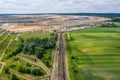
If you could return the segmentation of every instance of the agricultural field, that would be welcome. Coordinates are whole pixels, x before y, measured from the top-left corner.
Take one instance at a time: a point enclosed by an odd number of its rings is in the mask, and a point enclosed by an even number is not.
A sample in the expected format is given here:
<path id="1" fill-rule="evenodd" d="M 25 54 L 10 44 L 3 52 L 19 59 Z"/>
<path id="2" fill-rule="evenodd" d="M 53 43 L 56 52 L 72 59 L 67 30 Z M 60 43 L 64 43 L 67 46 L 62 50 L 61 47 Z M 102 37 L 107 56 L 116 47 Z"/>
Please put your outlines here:
<path id="1" fill-rule="evenodd" d="M 19 34 L 5 31 L 1 31 L 0 36 L 0 80 L 31 80 L 40 80 L 38 79 L 44 80 L 48 80 L 50 75 L 50 70 L 52 66 L 52 55 L 53 47 L 50 47 L 53 46 L 55 41 L 53 37 L 53 34 L 44 34 L 34 33 L 28 34 L 30 33 Z M 38 52 L 36 51 L 35 55 L 34 53 L 30 53 L 32 50 L 34 41 L 36 43 L 37 40 L 39 43 L 39 45 L 36 44 L 33 46 L 37 48 L 34 48 L 39 50 L 39 47 L 41 50 L 44 49 L 44 52 Z M 48 45 L 48 47 L 45 46 L 45 44 L 40 43 L 41 41 L 46 42 L 45 40 L 50 40 L 51 42 L 51 44 L 52 45 Z M 22 48 L 26 48 L 31 50 L 25 50 Z M 38 56 L 36 55 L 42 55 L 42 57 Z M 43 48 L 45 47 L 47 48 L 45 49 Z M 32 47 L 28 47 L 31 46 L 32 44 Z M 42 48 L 41 46 L 42 44 Z"/>
<path id="2" fill-rule="evenodd" d="M 66 45 L 68 61 L 69 72 L 70 74 L 71 80 L 119 80 L 120 78 L 120 27 L 97 27 L 99 28 L 94 28 L 82 30 L 80 30 L 69 32 L 65 34 Z M 118 23 L 117 23 L 118 25 L 120 24 Z"/>

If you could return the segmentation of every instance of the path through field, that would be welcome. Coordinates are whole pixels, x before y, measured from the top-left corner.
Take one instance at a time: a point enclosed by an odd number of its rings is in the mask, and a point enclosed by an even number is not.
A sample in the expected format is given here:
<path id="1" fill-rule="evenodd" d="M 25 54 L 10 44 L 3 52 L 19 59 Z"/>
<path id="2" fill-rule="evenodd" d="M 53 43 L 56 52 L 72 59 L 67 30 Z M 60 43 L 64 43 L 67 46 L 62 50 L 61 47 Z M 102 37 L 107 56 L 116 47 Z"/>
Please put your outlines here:
<path id="1" fill-rule="evenodd" d="M 6 48 L 3 52 L 0 58 L 0 62 L 1 61 L 4 55 L 9 47 L 13 40 L 14 39 L 11 39 Z"/>
<path id="2" fill-rule="evenodd" d="M 32 77 L 28 75 L 23 75 L 23 74 L 16 71 L 12 69 L 10 69 L 10 73 L 11 72 L 17 75 L 17 76 L 27 80 L 33 80 L 33 77 Z"/>
<path id="3" fill-rule="evenodd" d="M 1 36 L 7 31 L 3 31 L 0 35 Z"/>
<path id="4" fill-rule="evenodd" d="M 20 59 L 25 61 L 26 62 L 33 64 L 42 68 L 47 74 L 48 75 L 50 75 L 50 71 L 43 62 L 37 59 L 36 62 L 32 60 L 26 58 L 20 55 L 15 56 Z"/>
<path id="5" fill-rule="evenodd" d="M 13 39 L 11 39 L 6 47 L 3 52 L 1 56 L 0 57 L 0 61 L 2 60 L 7 50 L 13 41 Z M 0 70 L 0 74 L 1 73 L 5 65 L 5 62 L 0 62 L 2 64 L 2 66 Z M 8 35 L 0 42 L 2 43 L 10 34 L 9 32 Z"/>
<path id="6" fill-rule="evenodd" d="M 64 57 L 65 55 L 65 61 L 66 71 L 65 75 L 66 73 L 66 80 L 71 80 L 69 70 L 68 60 L 67 56 L 66 47 L 65 38 L 63 36 L 63 40 L 65 52 Z M 66 35 L 69 36 L 68 39 L 71 39 L 71 37 L 69 33 Z"/>
<path id="7" fill-rule="evenodd" d="M 12 69 L 10 69 L 10 73 L 11 72 L 18 76 L 19 77 L 20 77 L 27 80 L 40 80 L 45 79 L 50 77 L 47 75 L 38 77 L 34 77 L 27 74 L 23 74 Z"/>
<path id="8" fill-rule="evenodd" d="M 52 69 L 50 80 L 58 80 L 58 51 L 57 50 L 58 46 L 58 42 L 56 42 L 56 45 L 53 52 L 53 58 L 52 56 L 53 61 L 52 59 L 52 66 L 53 64 Z"/>
<path id="9" fill-rule="evenodd" d="M 1 61 L 3 57 L 6 52 L 6 51 L 9 47 L 13 40 L 14 39 L 11 39 L 6 48 L 3 52 L 0 58 L 0 61 Z M 0 74 L 1 73 L 5 65 L 5 63 L 4 62 L 0 62 L 2 64 L 2 66 L 0 70 Z"/>
<path id="10" fill-rule="evenodd" d="M 0 73 L 1 73 L 5 65 L 5 63 L 4 62 L 0 62 L 0 65 L 1 63 L 2 67 L 0 67 Z"/>
<path id="11" fill-rule="evenodd" d="M 1 44 L 10 34 L 10 32 L 9 32 L 6 37 L 1 40 L 0 43 Z"/>

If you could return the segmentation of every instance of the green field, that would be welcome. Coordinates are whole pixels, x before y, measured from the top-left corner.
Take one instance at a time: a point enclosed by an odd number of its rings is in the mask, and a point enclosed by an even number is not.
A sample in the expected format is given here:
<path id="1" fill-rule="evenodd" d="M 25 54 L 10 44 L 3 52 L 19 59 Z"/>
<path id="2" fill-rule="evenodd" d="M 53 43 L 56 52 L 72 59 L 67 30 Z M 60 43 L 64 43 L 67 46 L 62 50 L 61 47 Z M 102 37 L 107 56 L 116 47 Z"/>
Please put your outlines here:
<path id="1" fill-rule="evenodd" d="M 114 28 L 93 28 L 84 30 L 80 30 L 67 33 L 65 35 L 66 44 L 67 52 L 69 67 L 69 71 L 71 79 L 72 80 L 120 80 L 120 28 L 118 27 Z"/>

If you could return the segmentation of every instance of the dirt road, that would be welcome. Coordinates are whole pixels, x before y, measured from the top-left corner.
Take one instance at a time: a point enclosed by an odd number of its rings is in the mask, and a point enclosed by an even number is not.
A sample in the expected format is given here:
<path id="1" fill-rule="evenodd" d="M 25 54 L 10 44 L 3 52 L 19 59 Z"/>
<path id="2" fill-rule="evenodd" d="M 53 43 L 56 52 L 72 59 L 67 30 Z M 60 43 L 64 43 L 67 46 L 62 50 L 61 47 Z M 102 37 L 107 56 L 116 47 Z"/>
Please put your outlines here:
<path id="1" fill-rule="evenodd" d="M 46 71 L 47 75 L 50 75 L 50 71 L 40 60 L 38 61 L 37 59 L 37 62 L 35 62 L 22 56 L 18 55 L 16 57 L 27 62 L 35 65 L 40 67 L 44 70 Z"/>
<path id="2" fill-rule="evenodd" d="M 52 61 L 53 67 L 52 65 L 52 70 L 50 80 L 58 80 L 58 49 L 57 51 L 58 47 L 58 40 L 56 43 L 56 46 L 55 46 L 52 59 L 53 59 Z"/>

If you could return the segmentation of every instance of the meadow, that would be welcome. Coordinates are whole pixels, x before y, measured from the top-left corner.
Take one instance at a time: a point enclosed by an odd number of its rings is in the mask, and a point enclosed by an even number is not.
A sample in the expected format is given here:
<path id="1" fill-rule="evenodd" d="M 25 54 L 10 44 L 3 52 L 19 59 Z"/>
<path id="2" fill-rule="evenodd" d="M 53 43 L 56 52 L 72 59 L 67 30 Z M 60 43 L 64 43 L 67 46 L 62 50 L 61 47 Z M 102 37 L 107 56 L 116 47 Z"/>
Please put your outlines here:
<path id="1" fill-rule="evenodd" d="M 69 32 L 65 34 L 66 45 L 69 67 L 69 71 L 71 79 L 72 80 L 119 80 L 120 78 L 120 27 L 97 27 L 99 28 L 94 28 L 82 30 L 80 30 Z"/>

